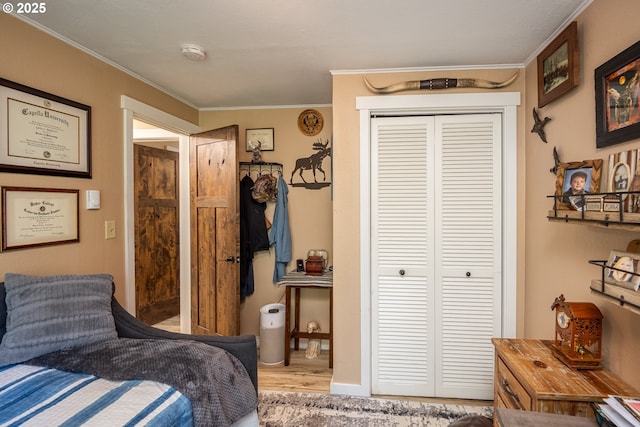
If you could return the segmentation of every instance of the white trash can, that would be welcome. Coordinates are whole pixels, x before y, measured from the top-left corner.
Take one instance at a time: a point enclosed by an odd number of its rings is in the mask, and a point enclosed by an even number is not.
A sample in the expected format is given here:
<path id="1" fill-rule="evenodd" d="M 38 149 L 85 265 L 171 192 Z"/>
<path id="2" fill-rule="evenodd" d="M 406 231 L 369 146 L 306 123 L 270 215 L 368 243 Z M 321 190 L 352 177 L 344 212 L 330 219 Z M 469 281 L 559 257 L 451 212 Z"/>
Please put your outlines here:
<path id="1" fill-rule="evenodd" d="M 260 310 L 260 362 L 267 365 L 276 365 L 284 362 L 284 346 L 285 324 L 285 305 L 276 303 L 263 306 Z"/>

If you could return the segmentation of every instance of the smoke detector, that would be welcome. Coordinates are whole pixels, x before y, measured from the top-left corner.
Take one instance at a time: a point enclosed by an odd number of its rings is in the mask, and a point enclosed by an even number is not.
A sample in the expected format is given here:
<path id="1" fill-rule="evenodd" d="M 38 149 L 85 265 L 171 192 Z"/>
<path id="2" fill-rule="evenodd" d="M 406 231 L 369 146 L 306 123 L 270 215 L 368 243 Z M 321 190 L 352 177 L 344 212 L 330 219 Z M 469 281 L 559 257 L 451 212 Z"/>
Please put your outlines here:
<path id="1" fill-rule="evenodd" d="M 194 61 L 201 61 L 205 59 L 206 55 L 204 49 L 197 45 L 193 44 L 183 44 L 181 47 L 181 51 L 183 55 L 187 58 Z"/>

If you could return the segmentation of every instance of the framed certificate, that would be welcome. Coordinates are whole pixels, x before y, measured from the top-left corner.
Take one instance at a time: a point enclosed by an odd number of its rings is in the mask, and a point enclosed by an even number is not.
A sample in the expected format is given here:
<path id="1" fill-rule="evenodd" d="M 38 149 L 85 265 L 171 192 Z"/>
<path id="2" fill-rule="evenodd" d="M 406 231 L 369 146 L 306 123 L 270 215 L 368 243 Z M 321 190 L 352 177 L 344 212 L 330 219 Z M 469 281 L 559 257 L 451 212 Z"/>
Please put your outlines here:
<path id="1" fill-rule="evenodd" d="M 79 190 L 14 187 L 2 187 L 2 250 L 20 249 L 29 247 L 68 243 L 79 241 L 79 211 L 78 206 Z"/>
<path id="2" fill-rule="evenodd" d="M 262 151 L 274 151 L 274 128 L 261 128 L 259 129 L 246 129 L 246 151 L 251 151 L 258 147 Z"/>
<path id="3" fill-rule="evenodd" d="M 91 107 L 51 94 L 0 78 L 0 171 L 5 172 L 24 173 L 91 178 Z"/>

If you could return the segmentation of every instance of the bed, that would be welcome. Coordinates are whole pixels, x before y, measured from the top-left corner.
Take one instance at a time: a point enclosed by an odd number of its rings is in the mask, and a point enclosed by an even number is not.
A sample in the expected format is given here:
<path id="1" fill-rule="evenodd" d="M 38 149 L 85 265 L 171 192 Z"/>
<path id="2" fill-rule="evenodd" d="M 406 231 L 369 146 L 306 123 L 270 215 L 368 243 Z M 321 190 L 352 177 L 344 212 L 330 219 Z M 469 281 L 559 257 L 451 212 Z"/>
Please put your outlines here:
<path id="1" fill-rule="evenodd" d="M 0 425 L 41 425 L 45 418 L 48 425 L 105 425 L 104 420 L 109 420 L 108 425 L 191 426 L 229 425 L 238 426 L 257 425 L 257 354 L 255 336 L 218 337 L 178 334 L 156 329 L 142 323 L 123 309 L 113 296 L 113 277 L 107 274 L 87 275 L 32 276 L 8 273 L 0 286 Z"/>

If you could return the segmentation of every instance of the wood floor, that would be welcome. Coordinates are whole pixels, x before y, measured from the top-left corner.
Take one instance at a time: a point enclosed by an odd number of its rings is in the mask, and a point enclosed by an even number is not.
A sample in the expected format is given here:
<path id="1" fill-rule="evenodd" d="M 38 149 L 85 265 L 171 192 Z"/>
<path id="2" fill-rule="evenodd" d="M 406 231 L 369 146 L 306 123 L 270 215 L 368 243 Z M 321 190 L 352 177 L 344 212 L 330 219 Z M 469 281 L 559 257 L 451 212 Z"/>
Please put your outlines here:
<path id="1" fill-rule="evenodd" d="M 311 393 L 321 393 L 328 394 L 330 391 L 330 384 L 333 373 L 333 369 L 329 369 L 329 351 L 323 351 L 316 359 L 305 359 L 304 350 L 296 351 L 291 350 L 290 366 L 284 366 L 284 363 L 276 365 L 266 365 L 260 362 L 258 364 L 258 382 L 259 390 L 285 391 Z"/>
<path id="2" fill-rule="evenodd" d="M 320 393 L 329 394 L 333 369 L 328 368 L 328 351 L 323 351 L 317 359 L 305 359 L 304 350 L 296 351 L 291 350 L 290 365 L 285 367 L 283 363 L 278 365 L 265 365 L 259 362 L 258 371 L 259 390 L 284 391 L 310 393 Z M 442 399 L 408 396 L 375 395 L 371 397 L 399 400 L 404 400 L 424 402 L 445 403 L 475 406 L 492 406 L 492 401 L 453 399 Z"/>
<path id="3" fill-rule="evenodd" d="M 278 391 L 329 394 L 333 370 L 328 367 L 329 352 L 324 349 L 316 359 L 306 359 L 304 350 L 296 351 L 291 350 L 290 365 L 285 367 L 283 362 L 277 365 L 268 365 L 258 362 L 258 377 L 259 391 Z M 491 401 L 452 399 L 438 399 L 421 397 L 389 396 L 376 395 L 372 397 L 402 400 L 408 400 L 425 402 L 450 403 L 469 405 L 492 405 Z M 173 318 L 155 325 L 153 325 L 162 329 L 179 332 L 179 318 Z"/>

